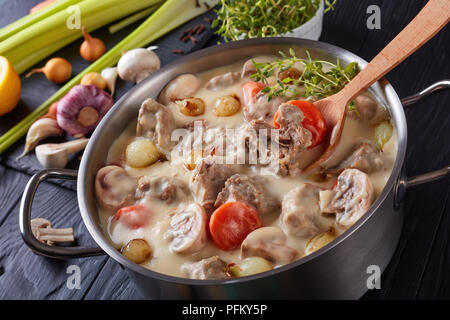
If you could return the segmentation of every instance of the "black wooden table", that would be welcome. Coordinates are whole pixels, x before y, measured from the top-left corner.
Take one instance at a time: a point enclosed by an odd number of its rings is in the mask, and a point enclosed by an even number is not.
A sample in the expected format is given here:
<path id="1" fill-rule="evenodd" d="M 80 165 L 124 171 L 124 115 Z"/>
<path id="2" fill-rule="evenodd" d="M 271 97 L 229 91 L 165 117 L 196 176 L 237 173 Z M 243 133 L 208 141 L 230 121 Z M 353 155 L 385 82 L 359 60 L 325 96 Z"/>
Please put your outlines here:
<path id="1" fill-rule="evenodd" d="M 22 140 L 1 156 L 0 169 L 0 299 L 139 299 L 140 295 L 121 267 L 110 258 L 103 256 L 93 258 L 56 261 L 34 255 L 23 243 L 19 234 L 18 217 L 20 198 L 30 175 L 40 169 L 32 155 L 17 163 L 15 156 L 22 150 L 24 141 Z M 363 299 L 393 299 L 450 298 L 450 220 L 449 179 L 408 190 L 405 203 L 406 214 L 400 242 L 394 256 L 382 277 L 380 290 L 372 290 L 365 295 Z M 320 40 L 345 48 L 369 60 L 393 38 L 418 12 L 426 4 L 425 0 L 404 1 L 398 0 L 339 0 L 335 10 L 325 16 L 323 32 Z M 450 114 L 449 110 L 450 92 L 446 91 L 430 96 L 406 111 L 408 124 L 408 145 L 406 165 L 407 174 L 412 175 L 438 169 L 450 163 Z M 402 98 L 415 93 L 432 83 L 450 77 L 450 33 L 448 25 L 432 40 L 389 74 L 387 77 Z M 33 208 L 34 215 L 47 218 L 57 227 L 73 226 L 78 245 L 94 245 L 80 217 L 73 184 L 58 184 L 50 182 L 42 185 L 38 190 Z M 9 115 L 0 118 L 0 135 L 52 94 L 58 87 L 48 82 L 41 75 L 28 79 L 22 78 L 23 89 L 19 107 Z M 170 51 L 181 46 L 186 53 L 204 46 L 215 45 L 218 39 L 209 32 L 205 32 L 196 44 L 180 44 L 178 38 L 183 31 L 182 27 L 158 41 L 163 65 L 179 57 Z M 0 27 L 24 15 L 39 0 L 0 0 Z M 55 55 L 67 57 L 73 64 L 75 73 L 81 70 L 87 65 L 76 55 L 79 41 Z M 381 10 L 381 29 L 370 30 L 366 26 L 368 5 L 378 5 Z M 67 268 L 71 265 L 78 265 L 81 271 L 81 288 L 73 290 L 66 288 Z M 132 26 L 112 38 L 104 28 L 93 34 L 107 40 L 107 48 L 111 47 L 135 26 Z M 129 84 L 119 83 L 118 97 L 129 88 Z M 189 25 L 204 21 L 201 16 Z M 76 166 L 76 160 L 69 165 Z"/>

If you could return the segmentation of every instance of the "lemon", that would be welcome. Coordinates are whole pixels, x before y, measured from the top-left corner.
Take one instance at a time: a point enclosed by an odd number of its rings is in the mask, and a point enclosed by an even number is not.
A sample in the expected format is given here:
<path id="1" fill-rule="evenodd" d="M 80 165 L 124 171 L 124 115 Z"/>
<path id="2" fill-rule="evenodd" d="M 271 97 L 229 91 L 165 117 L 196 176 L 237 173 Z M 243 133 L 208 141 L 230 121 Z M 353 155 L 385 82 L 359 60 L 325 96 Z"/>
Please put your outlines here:
<path id="1" fill-rule="evenodd" d="M 20 98 L 21 90 L 21 84 L 20 79 L 17 73 L 11 63 L 4 57 L 0 55 L 0 116 L 9 112 L 14 109 L 17 105 Z"/>

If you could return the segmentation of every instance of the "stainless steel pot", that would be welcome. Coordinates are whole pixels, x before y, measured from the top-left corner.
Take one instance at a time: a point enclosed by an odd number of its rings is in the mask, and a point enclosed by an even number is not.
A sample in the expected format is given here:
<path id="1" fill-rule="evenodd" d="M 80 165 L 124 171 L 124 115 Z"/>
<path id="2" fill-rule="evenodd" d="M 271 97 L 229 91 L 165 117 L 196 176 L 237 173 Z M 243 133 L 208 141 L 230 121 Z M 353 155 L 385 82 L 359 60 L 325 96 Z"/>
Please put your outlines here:
<path id="1" fill-rule="evenodd" d="M 359 298 L 368 290 L 367 283 L 370 273 L 369 266 L 377 266 L 384 271 L 395 250 L 401 231 L 403 218 L 402 201 L 406 189 L 410 186 L 444 177 L 450 173 L 450 167 L 408 179 L 402 174 L 407 142 L 407 127 L 402 103 L 391 85 L 384 80 L 372 85 L 371 90 L 389 109 L 398 134 L 398 152 L 392 173 L 383 191 L 366 214 L 348 230 L 327 246 L 304 258 L 274 270 L 252 276 L 224 281 L 214 280 L 194 280 L 174 277 L 154 272 L 125 259 L 112 245 L 101 230 L 94 197 L 94 181 L 96 172 L 104 165 L 108 149 L 125 128 L 128 123 L 137 117 L 139 106 L 147 97 L 157 97 L 162 88 L 173 78 L 183 73 L 196 73 L 232 63 L 255 55 L 276 54 L 281 50 L 287 52 L 292 46 L 300 54 L 308 49 L 312 56 L 334 61 L 338 57 L 343 65 L 356 60 L 363 69 L 367 62 L 346 50 L 324 43 L 293 38 L 273 38 L 238 41 L 209 48 L 194 53 L 163 68 L 132 89 L 116 103 L 94 132 L 84 153 L 79 171 L 67 170 L 45 170 L 33 176 L 26 187 L 21 203 L 20 218 L 21 233 L 26 244 L 37 254 L 53 258 L 71 258 L 107 254 L 123 266 L 145 296 L 149 298 L 202 298 L 225 299 L 267 298 L 280 299 L 305 298 L 350 299 Z M 65 179 L 77 179 L 78 201 L 83 220 L 89 232 L 99 246 L 95 248 L 49 246 L 38 241 L 33 237 L 30 226 L 31 206 L 35 192 L 40 182 L 50 178 Z M 403 105 L 408 105 L 436 90 L 449 87 L 450 81 L 443 81 L 428 88 L 419 94 L 403 100 Z"/>

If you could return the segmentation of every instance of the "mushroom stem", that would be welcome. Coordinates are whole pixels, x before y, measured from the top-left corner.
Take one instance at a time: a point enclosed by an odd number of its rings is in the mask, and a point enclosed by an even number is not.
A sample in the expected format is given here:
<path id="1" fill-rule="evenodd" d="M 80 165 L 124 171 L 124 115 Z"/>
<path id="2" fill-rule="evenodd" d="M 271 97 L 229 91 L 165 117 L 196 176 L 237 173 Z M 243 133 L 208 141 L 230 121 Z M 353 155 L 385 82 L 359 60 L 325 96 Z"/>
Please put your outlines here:
<path id="1" fill-rule="evenodd" d="M 51 246 L 55 242 L 73 242 L 74 240 L 73 229 L 71 228 L 54 229 L 49 221 L 45 219 L 41 218 L 36 218 L 31 220 L 31 226 L 32 232 L 36 239 Z"/>
<path id="2" fill-rule="evenodd" d="M 48 228 L 39 228 L 38 231 L 39 235 L 39 240 L 43 241 L 60 242 L 73 242 L 74 240 L 73 229 L 71 228 L 56 229 L 50 228 L 46 227 Z"/>

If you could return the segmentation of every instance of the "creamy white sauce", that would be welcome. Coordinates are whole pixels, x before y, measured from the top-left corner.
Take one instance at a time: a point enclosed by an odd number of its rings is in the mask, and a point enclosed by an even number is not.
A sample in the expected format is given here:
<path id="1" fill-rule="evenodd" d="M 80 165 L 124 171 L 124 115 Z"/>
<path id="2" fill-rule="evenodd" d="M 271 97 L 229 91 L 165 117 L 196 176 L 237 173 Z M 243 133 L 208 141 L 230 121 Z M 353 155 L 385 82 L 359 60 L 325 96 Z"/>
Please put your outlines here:
<path id="1" fill-rule="evenodd" d="M 170 220 L 169 214 L 175 211 L 179 207 L 184 207 L 193 202 L 193 196 L 188 196 L 185 201 L 177 205 L 169 206 L 158 200 L 145 198 L 141 201 L 150 208 L 153 213 L 149 224 L 143 228 L 132 230 L 112 220 L 114 212 L 98 208 L 102 227 L 116 248 L 119 249 L 131 240 L 137 238 L 143 238 L 150 244 L 153 250 L 153 258 L 142 265 L 157 272 L 175 276 L 186 277 L 180 270 L 180 266 L 187 261 L 196 261 L 216 254 L 227 263 L 239 262 L 239 249 L 227 252 L 219 249 L 209 240 L 205 248 L 194 254 L 177 254 L 169 251 L 169 241 L 165 236 Z M 242 109 L 234 115 L 229 117 L 217 117 L 213 112 L 213 105 L 216 98 L 229 94 L 236 94 L 243 102 L 242 84 L 249 79 L 241 79 L 233 85 L 216 92 L 205 88 L 206 81 L 214 76 L 231 71 L 241 71 L 243 61 L 235 64 L 215 69 L 198 75 L 202 83 L 202 87 L 194 95 L 204 100 L 206 107 L 206 113 L 197 117 L 189 117 L 182 114 L 176 104 L 171 102 L 168 106 L 174 115 L 177 126 L 181 127 L 194 120 L 204 119 L 209 127 L 217 127 L 236 128 L 244 122 Z M 182 165 L 174 165 L 171 161 L 159 162 L 144 169 L 138 169 L 127 166 L 124 160 L 124 151 L 128 143 L 135 138 L 136 123 L 131 123 L 128 127 L 112 145 L 107 158 L 107 164 L 119 163 L 124 166 L 129 175 L 137 177 L 142 176 L 168 176 L 180 179 L 188 185 L 193 171 L 188 170 Z M 333 156 L 326 164 L 330 167 L 337 165 L 362 141 L 372 141 L 375 145 L 374 134 L 374 127 L 347 116 L 341 140 Z M 305 182 L 311 183 L 325 189 L 330 188 L 334 181 L 315 182 L 309 176 L 289 177 L 281 177 L 273 175 L 265 176 L 269 181 L 268 189 L 281 201 L 284 195 L 297 186 Z M 383 150 L 384 166 L 381 170 L 369 175 L 375 191 L 375 196 L 379 195 L 384 187 L 390 175 L 396 155 L 397 145 L 397 137 L 394 129 L 394 134 Z M 308 238 L 303 238 L 288 236 L 287 245 L 297 249 L 301 259 Z M 279 212 L 274 212 L 261 218 L 265 226 L 280 226 Z M 325 229 L 334 226 L 335 222 L 334 216 L 319 216 L 318 223 Z M 323 146 L 319 146 L 307 152 L 305 156 L 305 163 L 310 163 L 321 153 Z M 247 168 L 247 173 L 252 174 L 254 168 Z"/>

